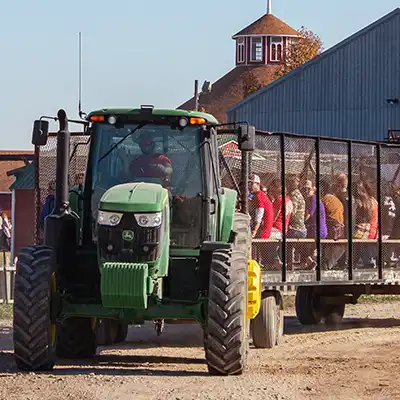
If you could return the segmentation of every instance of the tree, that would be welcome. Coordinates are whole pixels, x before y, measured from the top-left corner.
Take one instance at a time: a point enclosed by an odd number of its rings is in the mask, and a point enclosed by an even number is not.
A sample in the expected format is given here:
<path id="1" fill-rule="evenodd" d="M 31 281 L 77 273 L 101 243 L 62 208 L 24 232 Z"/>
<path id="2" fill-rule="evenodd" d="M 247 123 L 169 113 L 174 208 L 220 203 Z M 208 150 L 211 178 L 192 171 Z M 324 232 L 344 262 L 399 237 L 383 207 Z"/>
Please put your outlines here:
<path id="1" fill-rule="evenodd" d="M 281 77 L 285 74 L 300 66 L 310 60 L 322 53 L 323 49 L 323 44 L 319 36 L 302 26 L 299 32 L 299 37 L 294 39 L 291 45 L 287 46 L 285 51 L 283 64 L 277 69 L 276 74 L 277 78 Z"/>
<path id="2" fill-rule="evenodd" d="M 250 95 L 254 93 L 263 87 L 263 84 L 259 81 L 254 73 L 251 70 L 244 76 L 243 81 L 243 98 L 245 98 Z"/>

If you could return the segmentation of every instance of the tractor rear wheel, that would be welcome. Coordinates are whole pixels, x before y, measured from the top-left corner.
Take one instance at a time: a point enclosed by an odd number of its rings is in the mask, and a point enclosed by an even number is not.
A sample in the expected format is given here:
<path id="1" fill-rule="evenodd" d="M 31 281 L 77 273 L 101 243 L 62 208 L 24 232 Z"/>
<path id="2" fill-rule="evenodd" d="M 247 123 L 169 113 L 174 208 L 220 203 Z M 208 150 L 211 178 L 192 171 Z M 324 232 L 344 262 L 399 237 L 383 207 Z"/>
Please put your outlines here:
<path id="1" fill-rule="evenodd" d="M 233 249 L 221 249 L 213 252 L 211 265 L 208 298 L 208 316 L 204 344 L 209 373 L 213 375 L 241 375 L 246 366 L 248 347 L 247 295 L 247 260 L 244 251 Z"/>
<path id="2" fill-rule="evenodd" d="M 19 369 L 32 371 L 49 370 L 53 368 L 55 362 L 56 326 L 50 323 L 52 293 L 55 288 L 53 284 L 55 282 L 50 261 L 52 250 L 46 246 L 39 245 L 22 248 L 18 257 L 16 271 L 14 291 L 13 334 L 15 363 Z"/>
<path id="3" fill-rule="evenodd" d="M 61 358 L 78 359 L 91 358 L 96 354 L 97 346 L 93 323 L 92 319 L 88 317 L 70 317 L 62 322 L 58 327 L 57 348 L 57 356 Z"/>

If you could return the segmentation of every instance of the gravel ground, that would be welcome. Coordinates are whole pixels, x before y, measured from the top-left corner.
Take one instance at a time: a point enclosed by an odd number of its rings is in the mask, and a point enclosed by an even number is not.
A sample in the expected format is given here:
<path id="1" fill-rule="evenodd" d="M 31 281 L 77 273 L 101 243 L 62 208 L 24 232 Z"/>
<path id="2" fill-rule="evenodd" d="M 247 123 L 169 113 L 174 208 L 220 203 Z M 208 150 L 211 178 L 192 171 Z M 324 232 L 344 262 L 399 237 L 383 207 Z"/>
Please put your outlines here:
<path id="1" fill-rule="evenodd" d="M 157 337 L 151 324 L 144 327 L 131 327 L 127 342 L 117 347 L 98 349 L 98 356 L 91 360 L 73 362 L 61 360 L 51 373 L 21 373 L 16 370 L 13 360 L 11 322 L 2 320 L 0 327 L 0 399 L 48 400 L 53 399 L 161 399 L 165 400 L 204 399 L 331 399 L 400 399 L 400 302 L 364 304 L 347 307 L 344 322 L 337 331 L 327 331 L 323 325 L 306 329 L 297 322 L 292 309 L 286 310 L 285 337 L 281 345 L 271 350 L 251 349 L 248 370 L 240 377 L 210 377 L 207 372 L 202 346 L 202 334 L 197 325 L 167 325 L 162 336 Z"/>

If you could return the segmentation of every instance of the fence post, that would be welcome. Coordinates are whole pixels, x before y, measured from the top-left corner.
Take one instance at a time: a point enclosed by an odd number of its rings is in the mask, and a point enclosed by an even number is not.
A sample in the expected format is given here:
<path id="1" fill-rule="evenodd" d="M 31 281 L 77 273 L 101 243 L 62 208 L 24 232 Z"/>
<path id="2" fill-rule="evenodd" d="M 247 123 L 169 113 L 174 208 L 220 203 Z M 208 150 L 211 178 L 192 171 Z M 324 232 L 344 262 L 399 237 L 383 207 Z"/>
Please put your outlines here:
<path id="1" fill-rule="evenodd" d="M 7 278 L 6 261 L 6 252 L 4 251 L 2 252 L 3 258 L 3 265 L 4 283 L 4 303 L 7 304 L 8 304 L 8 297 Z"/>
<path id="2" fill-rule="evenodd" d="M 383 233 L 382 224 L 382 203 L 381 180 L 381 145 L 377 144 L 376 148 L 377 164 L 377 189 L 378 211 L 378 255 L 377 259 L 378 271 L 378 279 L 383 279 L 383 267 L 384 263 L 383 256 L 383 250 L 382 231 Z"/>

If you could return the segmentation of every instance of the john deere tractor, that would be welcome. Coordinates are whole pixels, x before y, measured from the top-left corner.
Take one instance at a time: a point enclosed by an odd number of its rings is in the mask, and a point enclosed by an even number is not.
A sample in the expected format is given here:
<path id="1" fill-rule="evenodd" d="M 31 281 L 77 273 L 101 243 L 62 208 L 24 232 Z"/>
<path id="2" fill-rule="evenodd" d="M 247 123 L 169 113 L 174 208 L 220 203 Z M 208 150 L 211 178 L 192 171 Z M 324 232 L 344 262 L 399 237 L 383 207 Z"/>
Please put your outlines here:
<path id="1" fill-rule="evenodd" d="M 101 321 L 110 336 L 108 342 L 124 340 L 128 324 L 141 324 L 152 320 L 160 332 L 165 323 L 195 321 L 203 327 L 205 356 L 210 374 L 223 375 L 241 374 L 245 368 L 249 334 L 249 320 L 256 317 L 261 304 L 259 265 L 250 259 L 250 219 L 248 215 L 248 161 L 255 142 L 255 128 L 246 124 L 223 128 L 210 114 L 177 110 L 159 110 L 147 105 L 137 109 L 104 109 L 89 113 L 82 121 L 68 120 L 64 110 L 58 111 L 57 158 L 55 209 L 45 220 L 43 243 L 23 248 L 19 254 L 15 281 L 14 326 L 14 348 L 16 365 L 22 370 L 52 370 L 58 357 L 80 359 L 95 356 L 98 343 L 96 332 Z M 69 181 L 70 133 L 67 122 L 82 123 L 90 141 L 90 147 L 83 189 L 70 194 Z M 237 135 L 241 158 L 240 198 L 237 191 L 221 187 L 217 135 L 222 134 Z M 37 146 L 47 145 L 49 122 L 43 117 L 34 123 L 32 143 Z"/>

